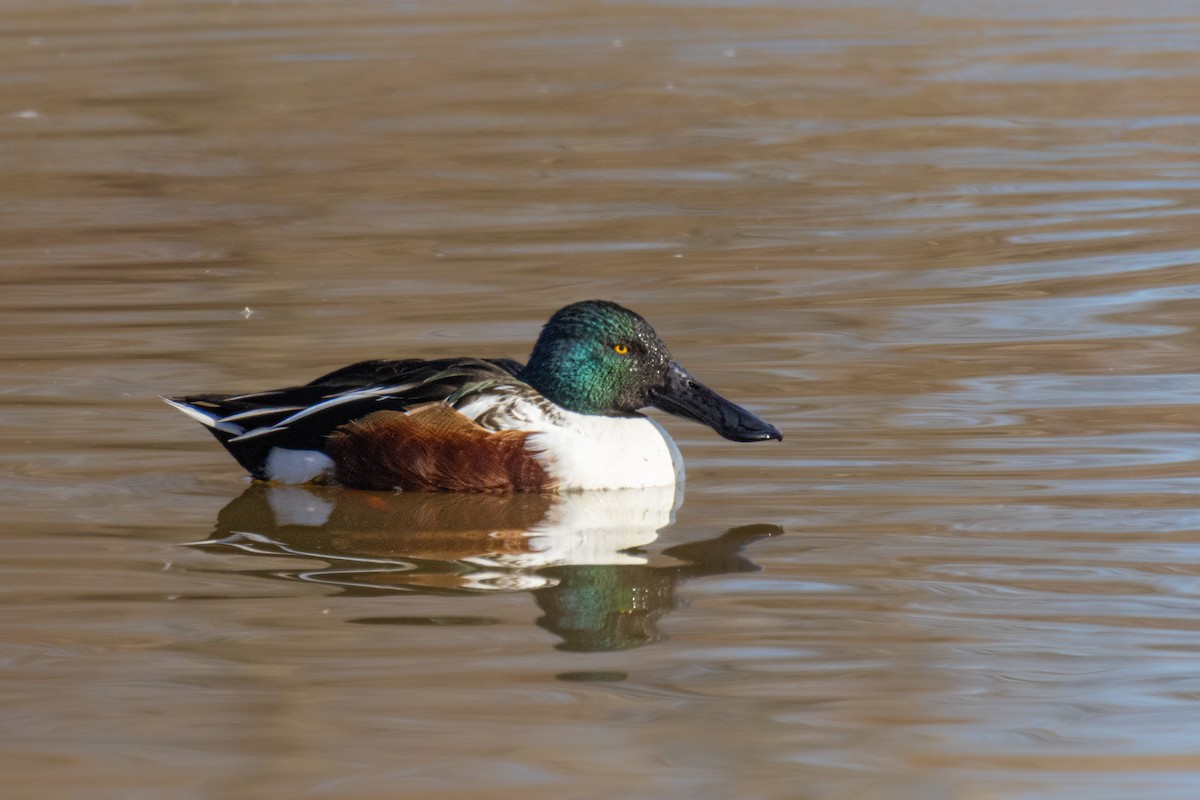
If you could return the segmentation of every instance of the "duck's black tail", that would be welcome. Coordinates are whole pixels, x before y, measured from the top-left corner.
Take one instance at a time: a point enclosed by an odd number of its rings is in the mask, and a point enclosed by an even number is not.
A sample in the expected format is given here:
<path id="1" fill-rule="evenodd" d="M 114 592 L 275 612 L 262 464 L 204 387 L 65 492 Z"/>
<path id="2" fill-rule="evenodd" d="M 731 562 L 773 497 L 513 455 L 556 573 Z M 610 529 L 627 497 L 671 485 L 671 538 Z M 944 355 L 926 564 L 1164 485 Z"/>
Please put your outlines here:
<path id="1" fill-rule="evenodd" d="M 327 436 L 337 427 L 379 409 L 403 411 L 417 404 L 445 401 L 465 387 L 485 381 L 512 380 L 522 365 L 507 359 L 443 359 L 432 361 L 412 359 L 400 361 L 366 361 L 337 370 L 302 386 L 245 394 L 207 394 L 161 398 L 168 404 L 202 424 L 254 478 L 268 480 L 267 463 L 273 449 L 325 452 Z"/>
<path id="2" fill-rule="evenodd" d="M 161 397 L 163 401 L 202 424 L 254 478 L 265 479 L 264 468 L 272 443 L 261 438 L 238 441 L 238 437 L 248 432 L 246 426 L 230 418 L 237 417 L 237 412 L 230 409 L 229 405 L 235 396 L 219 395 L 196 395 L 183 397 Z"/>

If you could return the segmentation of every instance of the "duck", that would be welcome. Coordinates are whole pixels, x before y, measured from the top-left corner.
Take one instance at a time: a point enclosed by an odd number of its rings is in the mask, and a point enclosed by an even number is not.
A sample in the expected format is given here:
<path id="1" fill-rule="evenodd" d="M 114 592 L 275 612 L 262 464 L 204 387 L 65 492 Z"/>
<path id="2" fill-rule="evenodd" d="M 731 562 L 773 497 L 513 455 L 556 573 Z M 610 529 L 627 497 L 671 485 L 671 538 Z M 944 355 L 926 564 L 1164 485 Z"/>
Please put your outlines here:
<path id="1" fill-rule="evenodd" d="M 428 492 L 560 492 L 629 489 L 682 484 L 685 470 L 679 449 L 661 423 L 642 413 L 648 406 L 707 426 L 726 439 L 739 442 L 782 440 L 781 430 L 699 382 L 673 358 L 662 339 L 640 314 L 609 300 L 586 300 L 559 308 L 543 327 L 526 364 L 507 358 L 465 358 L 370 360 L 351 364 L 298 386 L 243 394 L 199 394 L 161 399 L 203 425 L 256 481 L 290 484 L 320 484 L 375 491 Z"/>

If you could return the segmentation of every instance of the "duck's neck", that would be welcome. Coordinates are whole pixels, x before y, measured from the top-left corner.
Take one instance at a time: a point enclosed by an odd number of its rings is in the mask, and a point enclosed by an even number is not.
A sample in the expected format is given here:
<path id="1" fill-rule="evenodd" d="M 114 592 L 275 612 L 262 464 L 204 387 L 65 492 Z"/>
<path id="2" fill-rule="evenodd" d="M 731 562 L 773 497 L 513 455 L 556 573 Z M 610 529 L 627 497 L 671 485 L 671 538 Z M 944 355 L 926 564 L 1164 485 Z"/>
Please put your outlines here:
<path id="1" fill-rule="evenodd" d="M 518 374 L 518 378 L 535 389 L 547 399 L 559 406 L 578 413 L 594 415 L 608 415 L 614 413 L 612 406 L 612 392 L 607 388 L 601 372 L 579 347 L 555 346 L 539 342 L 524 369 Z"/>

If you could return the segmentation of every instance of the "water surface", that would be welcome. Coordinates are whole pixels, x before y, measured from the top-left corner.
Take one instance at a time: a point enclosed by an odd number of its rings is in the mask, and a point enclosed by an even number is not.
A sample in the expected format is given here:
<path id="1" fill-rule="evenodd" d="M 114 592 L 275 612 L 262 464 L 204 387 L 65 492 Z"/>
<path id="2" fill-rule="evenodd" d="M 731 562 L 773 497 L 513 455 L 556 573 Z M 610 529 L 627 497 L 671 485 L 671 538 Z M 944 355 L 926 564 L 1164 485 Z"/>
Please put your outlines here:
<path id="1" fill-rule="evenodd" d="M 1179 2 L 682 3 L 96 2 L 40 0 L 0 8 L 0 281 L 0 489 L 4 490 L 1 757 L 8 797 L 451 797 L 1167 799 L 1195 797 L 1200 786 L 1200 485 L 1197 354 L 1200 16 Z M 157 402 L 156 395 L 289 385 L 364 357 L 524 356 L 553 309 L 589 296 L 616 299 L 647 315 L 694 374 L 783 428 L 783 444 L 735 445 L 683 420 L 665 419 L 689 463 L 687 492 L 597 498 L 421 498 L 251 486 L 198 426 Z"/>

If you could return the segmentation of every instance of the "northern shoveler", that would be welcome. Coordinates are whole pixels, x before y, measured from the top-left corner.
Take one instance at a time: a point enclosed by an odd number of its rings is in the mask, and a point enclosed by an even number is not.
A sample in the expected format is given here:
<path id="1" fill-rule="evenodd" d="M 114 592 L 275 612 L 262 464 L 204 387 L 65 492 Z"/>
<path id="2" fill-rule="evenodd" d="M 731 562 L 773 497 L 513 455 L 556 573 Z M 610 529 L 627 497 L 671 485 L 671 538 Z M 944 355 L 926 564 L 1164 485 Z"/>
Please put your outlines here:
<path id="1" fill-rule="evenodd" d="M 339 369 L 302 386 L 240 395 L 205 394 L 163 400 L 204 425 L 255 479 L 288 483 L 323 482 L 364 489 L 415 491 L 556 491 L 670 486 L 683 478 L 683 464 L 677 447 L 659 423 L 637 412 L 648 405 L 709 426 L 722 436 L 735 441 L 782 440 L 780 430 L 696 381 L 670 354 L 655 330 L 639 315 L 611 301 L 584 301 L 559 309 L 544 327 L 526 366 L 510 359 L 372 360 Z"/>

